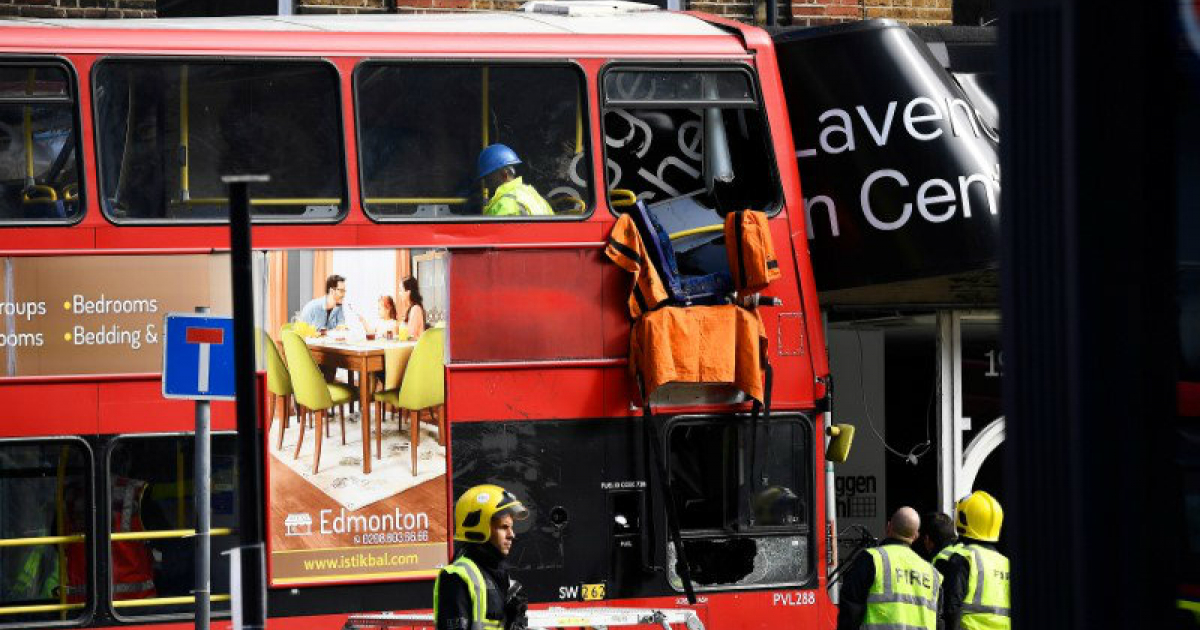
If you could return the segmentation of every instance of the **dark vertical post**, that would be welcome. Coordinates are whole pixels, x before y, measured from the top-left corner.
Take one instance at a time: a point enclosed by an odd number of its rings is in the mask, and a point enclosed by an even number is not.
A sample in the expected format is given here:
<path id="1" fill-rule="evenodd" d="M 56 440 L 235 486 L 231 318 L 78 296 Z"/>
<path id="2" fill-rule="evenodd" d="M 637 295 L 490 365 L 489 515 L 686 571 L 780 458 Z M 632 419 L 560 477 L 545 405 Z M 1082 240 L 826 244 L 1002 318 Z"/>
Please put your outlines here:
<path id="1" fill-rule="evenodd" d="M 195 405 L 194 465 L 194 522 L 195 538 L 194 551 L 196 558 L 194 577 L 195 617 L 195 630 L 209 630 L 211 614 L 211 426 L 210 404 L 209 400 L 196 400 Z M 195 308 L 197 314 L 208 314 L 209 306 L 200 306 Z"/>
<path id="2" fill-rule="evenodd" d="M 245 630 L 258 630 L 265 627 L 266 610 L 265 589 L 264 534 L 262 508 L 262 437 L 257 400 L 258 390 L 255 378 L 254 308 L 252 278 L 250 205 L 248 191 L 248 184 L 269 181 L 267 175 L 222 176 L 222 181 L 229 185 L 230 205 L 230 238 L 235 348 L 238 465 L 240 470 L 239 489 L 239 527 L 241 543 L 240 561 L 242 596 L 240 617 Z"/>
<path id="3" fill-rule="evenodd" d="M 1001 262 L 1006 423 L 1004 533 L 1012 564 L 1012 627 L 1081 630 L 1092 628 L 1170 628 L 1173 567 L 1185 542 L 1172 509 L 1180 500 L 1170 492 L 1172 449 L 1168 438 L 1174 415 L 1173 235 L 1170 98 L 1173 37 L 1166 25 L 1170 3 L 1117 0 L 1007 0 L 1000 14 L 1003 199 Z"/>

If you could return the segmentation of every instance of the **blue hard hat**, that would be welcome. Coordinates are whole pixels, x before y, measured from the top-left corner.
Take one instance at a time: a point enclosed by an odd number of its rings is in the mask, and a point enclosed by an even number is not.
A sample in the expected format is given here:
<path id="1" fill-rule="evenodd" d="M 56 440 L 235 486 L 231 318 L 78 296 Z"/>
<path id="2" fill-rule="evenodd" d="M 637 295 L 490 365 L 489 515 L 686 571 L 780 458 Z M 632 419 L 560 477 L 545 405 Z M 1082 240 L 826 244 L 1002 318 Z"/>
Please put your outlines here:
<path id="1" fill-rule="evenodd" d="M 477 178 L 481 178 L 503 167 L 521 164 L 521 160 L 511 148 L 503 144 L 492 144 L 482 150 L 478 158 L 477 171 Z"/>

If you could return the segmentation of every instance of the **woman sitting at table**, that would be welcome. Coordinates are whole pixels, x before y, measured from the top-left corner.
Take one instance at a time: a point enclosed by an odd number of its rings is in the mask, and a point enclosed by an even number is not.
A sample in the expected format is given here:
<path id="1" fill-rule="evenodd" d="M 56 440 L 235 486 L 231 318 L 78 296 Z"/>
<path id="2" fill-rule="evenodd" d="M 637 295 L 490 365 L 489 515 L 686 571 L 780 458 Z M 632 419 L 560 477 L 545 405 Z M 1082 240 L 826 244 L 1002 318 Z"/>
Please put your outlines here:
<path id="1" fill-rule="evenodd" d="M 425 315 L 422 298 L 417 280 L 410 276 L 403 280 L 401 293 L 402 301 L 405 306 L 405 318 L 403 324 L 407 329 L 409 339 L 417 340 L 426 328 Z"/>

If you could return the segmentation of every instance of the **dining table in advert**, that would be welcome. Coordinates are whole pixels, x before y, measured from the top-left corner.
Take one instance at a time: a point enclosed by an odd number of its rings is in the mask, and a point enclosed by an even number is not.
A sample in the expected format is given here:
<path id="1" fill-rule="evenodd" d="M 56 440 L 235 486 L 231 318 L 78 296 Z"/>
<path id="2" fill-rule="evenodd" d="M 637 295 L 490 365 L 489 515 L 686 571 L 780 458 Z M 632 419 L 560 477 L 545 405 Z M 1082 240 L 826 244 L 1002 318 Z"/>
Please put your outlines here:
<path id="1" fill-rule="evenodd" d="M 404 351 L 403 361 L 402 365 L 406 363 L 417 341 L 375 340 L 337 340 L 326 337 L 314 337 L 305 339 L 310 353 L 316 363 L 323 366 L 345 369 L 358 375 L 356 381 L 358 386 L 361 416 L 363 459 L 363 472 L 368 475 L 371 471 L 370 435 L 371 425 L 370 412 L 375 380 L 373 373 L 383 373 L 385 364 L 385 349 L 398 348 Z"/>

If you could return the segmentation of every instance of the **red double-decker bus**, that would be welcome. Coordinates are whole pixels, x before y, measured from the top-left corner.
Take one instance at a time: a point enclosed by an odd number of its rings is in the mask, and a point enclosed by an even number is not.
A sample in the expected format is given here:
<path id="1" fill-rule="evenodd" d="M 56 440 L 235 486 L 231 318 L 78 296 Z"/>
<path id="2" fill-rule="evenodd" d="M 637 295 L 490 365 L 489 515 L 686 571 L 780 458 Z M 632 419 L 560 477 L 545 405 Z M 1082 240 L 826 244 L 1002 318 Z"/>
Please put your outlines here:
<path id="1" fill-rule="evenodd" d="M 267 174 L 271 181 L 251 186 L 256 327 L 263 331 L 263 464 L 269 627 L 338 628 L 353 612 L 429 610 L 433 576 L 452 556 L 453 499 L 474 483 L 495 482 L 520 496 L 533 512 L 520 526 L 510 563 L 536 608 L 553 604 L 693 608 L 709 628 L 826 627 L 835 615 L 825 588 L 833 534 L 826 510 L 826 353 L 807 248 L 793 146 L 770 38 L 757 29 L 709 16 L 557 3 L 519 13 L 89 21 L 0 22 L 0 614 L 0 627 L 184 627 L 194 623 L 194 406 L 162 397 L 163 317 L 169 312 L 231 312 L 225 174 Z M 652 417 L 630 368 L 630 277 L 603 254 L 613 223 L 638 201 L 670 232 L 681 273 L 706 273 L 725 260 L 719 214 L 732 209 L 766 210 L 782 275 L 766 292 L 783 306 L 760 310 L 773 379 L 771 415 L 759 417 L 745 394 L 725 383 L 670 384 L 651 395 Z M 240 483 L 232 403 L 214 403 L 211 481 L 213 616 L 218 627 L 229 624 L 229 550 L 237 544 Z M 514 173 L 546 199 L 554 214 L 492 216 L 476 165 L 481 148 L 501 142 L 519 154 Z M 354 389 L 349 403 L 297 414 L 295 401 L 310 395 L 313 370 Z M 315 310 L 325 316 L 303 354 L 281 344 L 283 331 Z M 666 496 L 673 496 L 690 575 L 682 577 L 668 528 Z M 688 603 L 686 579 L 699 597 Z"/>

